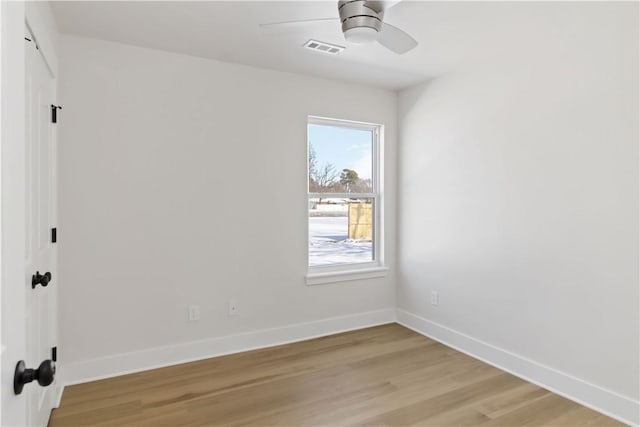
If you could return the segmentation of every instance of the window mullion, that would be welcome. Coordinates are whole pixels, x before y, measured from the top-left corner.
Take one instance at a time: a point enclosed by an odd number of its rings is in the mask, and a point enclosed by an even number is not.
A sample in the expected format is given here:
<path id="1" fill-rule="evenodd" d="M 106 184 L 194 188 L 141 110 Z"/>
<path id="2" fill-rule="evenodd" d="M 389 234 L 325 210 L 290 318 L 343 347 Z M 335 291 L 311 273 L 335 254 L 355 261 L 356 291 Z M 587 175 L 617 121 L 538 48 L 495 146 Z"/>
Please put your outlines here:
<path id="1" fill-rule="evenodd" d="M 378 193 L 308 193 L 308 198 L 321 198 L 325 199 L 336 198 L 350 199 L 369 198 L 374 198 L 378 197 Z"/>

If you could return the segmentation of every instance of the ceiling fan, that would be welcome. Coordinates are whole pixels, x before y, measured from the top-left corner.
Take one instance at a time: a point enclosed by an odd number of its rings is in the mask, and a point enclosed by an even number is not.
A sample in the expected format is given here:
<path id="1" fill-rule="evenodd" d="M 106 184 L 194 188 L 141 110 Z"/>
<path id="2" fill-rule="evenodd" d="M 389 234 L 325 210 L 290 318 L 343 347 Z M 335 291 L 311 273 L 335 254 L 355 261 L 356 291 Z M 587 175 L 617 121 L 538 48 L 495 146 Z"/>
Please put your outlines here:
<path id="1" fill-rule="evenodd" d="M 339 21 L 342 26 L 342 31 L 347 41 L 359 44 L 370 43 L 376 41 L 388 49 L 398 54 L 404 54 L 417 46 L 417 41 L 404 31 L 383 21 L 384 12 L 400 1 L 347 0 L 339 0 L 338 5 L 339 18 L 327 18 L 260 24 L 261 29 L 296 28 L 302 29 L 316 23 L 321 24 L 335 25 Z"/>

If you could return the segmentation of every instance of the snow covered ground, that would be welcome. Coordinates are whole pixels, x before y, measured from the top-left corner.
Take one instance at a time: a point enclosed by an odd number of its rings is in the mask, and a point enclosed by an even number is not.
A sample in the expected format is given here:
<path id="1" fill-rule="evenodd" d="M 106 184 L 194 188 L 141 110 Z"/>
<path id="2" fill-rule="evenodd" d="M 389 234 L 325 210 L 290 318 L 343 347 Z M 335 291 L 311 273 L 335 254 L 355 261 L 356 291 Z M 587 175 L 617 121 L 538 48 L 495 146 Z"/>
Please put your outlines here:
<path id="1" fill-rule="evenodd" d="M 372 242 L 348 241 L 348 219 L 345 215 L 340 217 L 309 217 L 309 224 L 310 241 L 309 252 L 309 266 L 315 266 L 333 264 L 356 263 L 372 261 Z"/>
<path id="2" fill-rule="evenodd" d="M 309 210 L 309 214 L 311 217 L 322 216 L 346 216 L 348 213 L 348 204 L 346 203 L 334 204 L 315 204 L 315 207 Z"/>

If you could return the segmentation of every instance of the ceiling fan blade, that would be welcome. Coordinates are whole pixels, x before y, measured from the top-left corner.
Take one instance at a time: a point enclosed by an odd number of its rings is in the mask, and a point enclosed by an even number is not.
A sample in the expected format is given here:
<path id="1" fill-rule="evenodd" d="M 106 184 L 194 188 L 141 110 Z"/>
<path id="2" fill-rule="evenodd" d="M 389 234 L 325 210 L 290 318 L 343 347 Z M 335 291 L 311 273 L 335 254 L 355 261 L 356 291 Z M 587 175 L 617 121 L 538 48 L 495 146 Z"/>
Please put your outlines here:
<path id="1" fill-rule="evenodd" d="M 308 30 L 321 26 L 325 26 L 328 24 L 339 23 L 339 18 L 324 18 L 322 19 L 316 19 L 302 20 L 278 22 L 274 23 L 259 24 L 260 29 L 264 31 L 279 33 L 294 32 Z"/>
<path id="2" fill-rule="evenodd" d="M 374 10 L 379 13 L 379 12 L 383 12 L 394 6 L 402 0 L 366 0 L 366 6 Z"/>
<path id="3" fill-rule="evenodd" d="M 419 43 L 408 34 L 402 30 L 389 24 L 383 23 L 382 25 L 382 29 L 377 40 L 381 44 L 388 49 L 398 54 L 404 54 L 417 46 Z"/>

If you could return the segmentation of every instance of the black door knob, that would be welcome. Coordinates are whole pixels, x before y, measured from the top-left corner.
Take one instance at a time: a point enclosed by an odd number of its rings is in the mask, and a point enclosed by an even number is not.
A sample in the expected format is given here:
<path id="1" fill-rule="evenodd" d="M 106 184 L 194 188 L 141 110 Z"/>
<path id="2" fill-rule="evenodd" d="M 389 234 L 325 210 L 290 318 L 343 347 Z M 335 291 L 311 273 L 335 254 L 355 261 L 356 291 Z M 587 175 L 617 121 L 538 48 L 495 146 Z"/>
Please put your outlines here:
<path id="1" fill-rule="evenodd" d="M 39 284 L 41 284 L 44 288 L 48 285 L 52 278 L 51 272 L 47 272 L 43 275 L 41 275 L 38 270 L 35 275 L 32 275 L 32 289 L 36 289 L 34 288 Z"/>
<path id="2" fill-rule="evenodd" d="M 48 386 L 53 382 L 55 375 L 55 363 L 50 360 L 45 360 L 39 365 L 38 369 L 27 369 L 24 361 L 20 360 L 16 366 L 14 377 L 14 393 L 17 395 L 21 393 L 25 384 L 29 383 L 35 380 L 42 386 Z"/>

